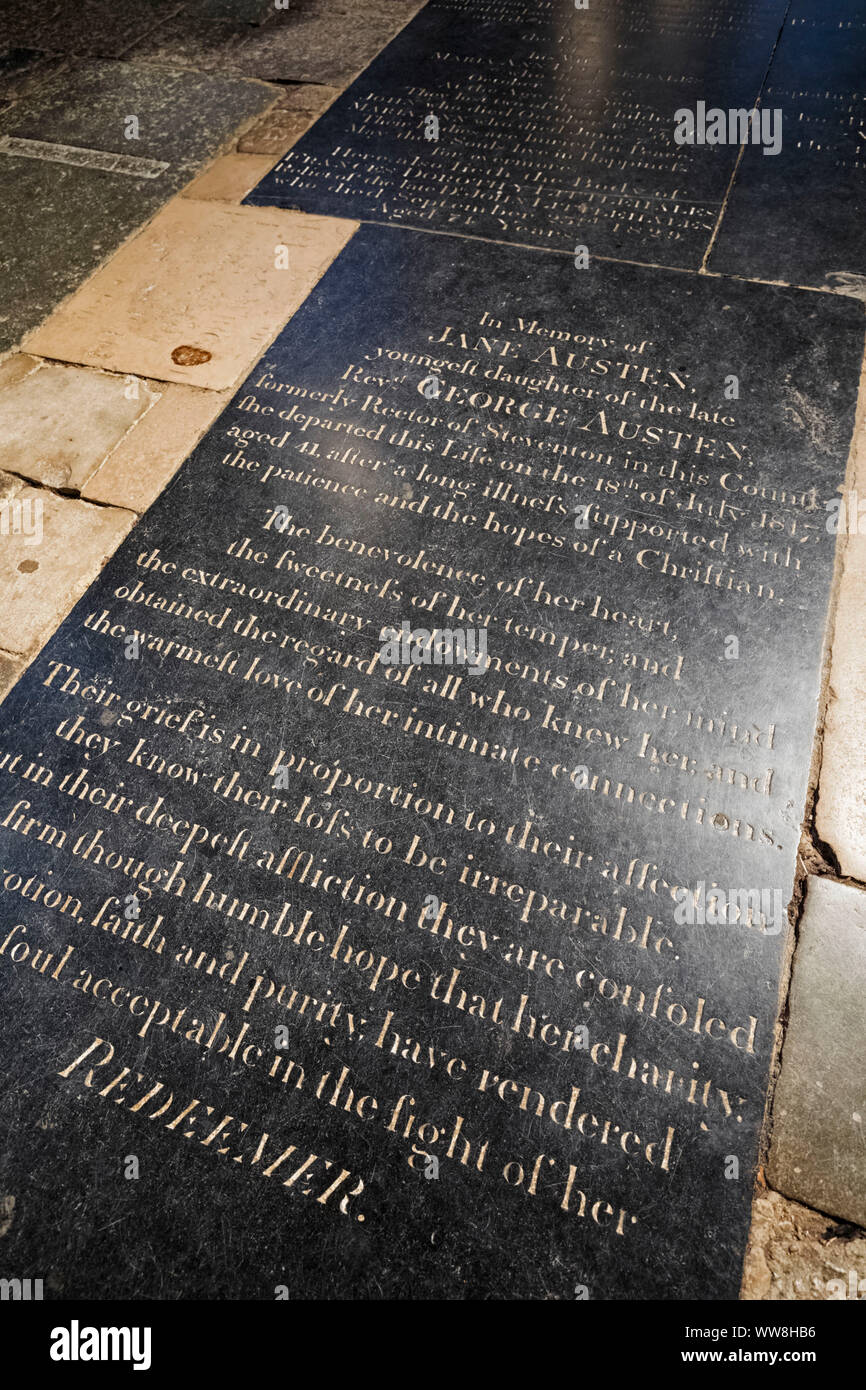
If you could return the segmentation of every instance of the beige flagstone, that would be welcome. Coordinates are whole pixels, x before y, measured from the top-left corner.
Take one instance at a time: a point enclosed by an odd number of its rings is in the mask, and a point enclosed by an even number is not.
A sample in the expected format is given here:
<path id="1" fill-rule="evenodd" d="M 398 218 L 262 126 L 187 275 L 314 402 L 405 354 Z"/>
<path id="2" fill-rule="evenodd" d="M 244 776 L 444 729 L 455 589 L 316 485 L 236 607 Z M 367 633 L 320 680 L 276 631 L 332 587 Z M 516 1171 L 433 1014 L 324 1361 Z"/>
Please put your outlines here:
<path id="1" fill-rule="evenodd" d="M 28 658 L 0 652 L 0 703 L 17 682 L 29 663 Z"/>
<path id="2" fill-rule="evenodd" d="M 9 371 L 0 374 L 0 468 L 59 490 L 78 492 L 136 420 L 152 405 L 155 397 L 144 382 L 78 367 L 38 362 L 25 355 L 17 366 L 14 358 L 3 364 Z"/>
<path id="3" fill-rule="evenodd" d="M 40 359 L 22 353 L 10 352 L 0 363 L 0 391 L 12 386 L 40 367 L 41 363 Z"/>
<path id="4" fill-rule="evenodd" d="M 232 398 L 233 389 L 217 392 L 170 384 L 159 383 L 162 394 L 156 404 L 136 425 L 82 489 L 82 498 L 127 508 L 140 514 L 149 507 L 214 420 Z"/>
<path id="5" fill-rule="evenodd" d="M 60 496 L 46 488 L 33 488 L 6 474 L 0 474 L 0 649 L 13 655 L 30 653 L 47 640 L 108 559 L 137 520 L 133 512 L 96 506 Z"/>
<path id="6" fill-rule="evenodd" d="M 238 142 L 239 151 L 254 153 L 261 156 L 271 155 L 270 168 L 274 162 L 274 157 L 284 155 L 319 117 L 317 112 L 295 109 L 290 110 L 274 108 L 266 120 L 256 122 Z"/>
<path id="7" fill-rule="evenodd" d="M 161 380 L 222 390 L 236 382 L 280 331 L 357 228 L 358 223 L 268 208 L 236 207 L 178 197 L 25 340 L 26 350 L 53 358 Z"/>
<path id="8" fill-rule="evenodd" d="M 198 177 L 184 189 L 181 196 L 193 199 L 239 203 L 273 167 L 274 161 L 267 153 L 240 153 L 226 155 L 217 160 L 206 172 Z"/>
<path id="9" fill-rule="evenodd" d="M 324 84 L 312 83 L 300 83 L 285 88 L 272 110 L 300 110 L 319 113 L 326 109 L 340 94 L 341 88 Z"/>

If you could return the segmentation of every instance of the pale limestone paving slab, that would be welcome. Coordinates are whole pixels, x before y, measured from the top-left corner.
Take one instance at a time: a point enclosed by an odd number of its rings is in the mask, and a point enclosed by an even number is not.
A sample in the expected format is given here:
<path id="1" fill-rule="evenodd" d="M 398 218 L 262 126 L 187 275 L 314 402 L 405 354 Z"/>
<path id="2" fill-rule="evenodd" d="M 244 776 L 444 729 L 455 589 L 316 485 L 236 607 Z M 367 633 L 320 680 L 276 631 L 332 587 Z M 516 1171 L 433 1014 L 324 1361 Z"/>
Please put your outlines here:
<path id="1" fill-rule="evenodd" d="M 325 84 L 299 83 L 286 88 L 274 107 L 248 129 L 238 142 L 238 149 L 243 152 L 277 155 L 285 153 L 291 146 L 339 96 L 339 88 Z"/>
<path id="2" fill-rule="evenodd" d="M 0 702 L 17 682 L 28 665 L 28 658 L 4 652 L 0 652 Z"/>
<path id="3" fill-rule="evenodd" d="M 135 425 L 81 490 L 84 499 L 129 509 L 140 514 L 147 509 L 163 489 L 214 420 L 228 404 L 233 394 L 231 389 L 219 392 L 172 384 L 153 383 L 162 393 L 156 403 Z"/>
<path id="4" fill-rule="evenodd" d="M 0 134 L 168 162 L 169 168 L 156 178 L 138 179 L 109 171 L 0 154 L 0 349 L 11 348 L 210 160 L 250 120 L 266 109 L 273 96 L 262 84 L 181 72 L 168 73 L 117 63 L 83 63 L 55 75 L 26 100 L 20 100 L 0 115 Z M 124 116 L 133 113 L 139 118 L 139 140 L 124 139 Z"/>
<path id="5" fill-rule="evenodd" d="M 238 151 L 272 156 L 269 164 L 273 165 L 273 157 L 277 157 L 287 152 L 300 137 L 307 131 L 317 118 L 317 113 L 301 111 L 275 110 L 253 126 L 238 142 Z"/>
<path id="6" fill-rule="evenodd" d="M 11 353 L 0 361 L 0 391 L 14 385 L 36 370 L 41 366 L 41 359 L 20 353 Z"/>
<path id="7" fill-rule="evenodd" d="M 835 622 L 829 681 L 829 690 L 815 818 L 817 834 L 832 850 L 843 876 L 866 883 L 866 730 L 866 644 L 862 617 L 866 608 L 866 536 L 856 534 L 847 539 Z"/>
<path id="8" fill-rule="evenodd" d="M 745 1300 L 788 1301 L 839 1301 L 863 1298 L 866 1293 L 866 1231 L 855 1231 L 772 1190 L 758 1189 L 753 1207 L 751 1232 L 745 1262 L 741 1298 Z"/>
<path id="9" fill-rule="evenodd" d="M 145 384 L 85 368 L 45 363 L 5 388 L 0 375 L 0 468 L 55 489 L 77 492 L 134 423 L 153 403 L 155 397 Z"/>
<path id="10" fill-rule="evenodd" d="M 239 203 L 257 182 L 272 167 L 273 159 L 266 154 L 252 153 L 237 153 L 223 156 L 182 191 L 182 196 L 190 199 Z"/>
<path id="11" fill-rule="evenodd" d="M 16 532 L 10 523 L 8 534 L 0 535 L 0 649 L 13 654 L 27 654 L 43 643 L 67 614 L 135 523 L 135 514 L 119 509 L 95 506 L 76 500 L 61 497 L 45 488 L 31 488 L 18 479 L 0 474 L 0 501 L 19 506 L 26 523 Z M 39 518 L 40 538 L 30 521 Z"/>
<path id="12" fill-rule="evenodd" d="M 850 490 L 841 494 L 846 507 L 846 522 L 856 522 L 858 529 L 839 536 L 843 547 L 842 569 L 835 614 L 820 772 L 815 810 L 815 827 L 820 838 L 832 849 L 842 875 L 866 883 L 866 646 L 863 615 L 866 610 L 866 533 L 863 528 L 866 507 L 859 511 L 860 500 L 866 500 L 866 372 L 861 379 L 860 418 L 854 440 Z"/>
<path id="13" fill-rule="evenodd" d="M 357 224 L 341 220 L 177 199 L 27 339 L 28 350 L 49 357 L 146 377 L 221 390 L 231 386 L 286 323 L 351 236 Z M 288 269 L 277 268 L 280 247 L 288 247 Z"/>
<path id="14" fill-rule="evenodd" d="M 281 95 L 274 109 L 281 110 L 298 110 L 320 112 L 326 109 L 340 95 L 340 88 L 326 84 L 312 83 L 296 83 L 283 88 Z"/>
<path id="15" fill-rule="evenodd" d="M 866 1226 L 866 1073 L 863 1061 L 866 1050 L 866 891 L 822 877 L 810 877 L 794 962 L 789 1001 L 790 1017 L 782 1052 L 780 1075 L 775 1094 L 768 1176 L 771 1185 L 796 1200 L 847 1221 Z"/>

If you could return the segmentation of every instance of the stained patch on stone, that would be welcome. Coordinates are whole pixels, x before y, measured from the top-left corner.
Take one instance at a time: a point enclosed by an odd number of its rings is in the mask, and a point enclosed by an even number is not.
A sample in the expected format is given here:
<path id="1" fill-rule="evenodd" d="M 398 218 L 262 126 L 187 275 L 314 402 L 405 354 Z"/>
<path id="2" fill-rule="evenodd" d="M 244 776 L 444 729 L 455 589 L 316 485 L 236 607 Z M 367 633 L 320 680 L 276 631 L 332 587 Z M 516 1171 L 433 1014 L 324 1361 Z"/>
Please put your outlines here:
<path id="1" fill-rule="evenodd" d="M 198 366 L 211 360 L 212 355 L 209 351 L 196 347 L 183 345 L 174 349 L 171 354 L 171 358 L 174 363 L 181 366 Z"/>

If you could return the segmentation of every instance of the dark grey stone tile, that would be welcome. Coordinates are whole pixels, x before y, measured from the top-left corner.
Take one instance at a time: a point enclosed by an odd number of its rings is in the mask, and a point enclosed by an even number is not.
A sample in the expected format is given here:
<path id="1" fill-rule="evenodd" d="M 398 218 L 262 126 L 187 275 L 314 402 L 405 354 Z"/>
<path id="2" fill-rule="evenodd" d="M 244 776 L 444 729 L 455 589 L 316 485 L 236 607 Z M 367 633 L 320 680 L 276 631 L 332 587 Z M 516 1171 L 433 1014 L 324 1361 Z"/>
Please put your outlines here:
<path id="1" fill-rule="evenodd" d="M 129 46 L 155 26 L 180 10 L 184 0 L 135 0 L 135 4 L 121 4 L 116 0 L 76 0 L 75 5 L 30 3 L 13 0 L 5 16 L 0 19 L 0 43 L 23 44 L 36 49 L 72 55 L 100 57 L 120 57 Z"/>
<path id="2" fill-rule="evenodd" d="M 226 75 L 238 74 L 234 56 L 241 42 L 242 33 L 239 27 L 230 20 L 199 22 L 187 12 L 182 13 L 151 31 L 144 40 L 134 45 L 126 55 L 129 60 L 137 64 L 176 68 L 188 68 L 210 73 L 216 72 Z"/>
<path id="3" fill-rule="evenodd" d="M 0 46 L 26 46 L 34 49 L 80 57 L 125 57 L 130 49 L 150 35 L 157 35 L 168 22 L 177 20 L 177 34 L 194 37 L 196 30 L 209 30 L 212 24 L 224 24 L 229 36 L 243 33 L 250 27 L 270 23 L 279 14 L 272 0 L 138 0 L 129 4 L 113 0 L 82 0 L 74 6 L 67 4 L 26 4 L 19 0 L 10 0 L 10 11 L 0 18 Z"/>
<path id="4" fill-rule="evenodd" d="M 0 112 L 16 101 L 32 93 L 53 74 L 62 70 L 67 62 L 64 58 L 54 55 L 48 55 L 29 49 L 13 48 L 0 53 Z"/>
<path id="5" fill-rule="evenodd" d="M 289 11 L 279 11 L 266 27 L 241 33 L 230 23 L 201 25 L 189 11 L 151 33 L 130 52 L 136 61 L 178 64 L 270 80 L 345 85 L 378 54 L 418 8 L 420 0 L 384 5 L 377 0 L 359 0 L 359 4 L 318 9 L 293 5 Z"/>
<path id="6" fill-rule="evenodd" d="M 834 558 L 823 505 L 844 478 L 863 346 L 862 307 L 848 299 L 611 262 L 576 271 L 570 257 L 452 237 L 363 226 L 0 710 L 0 882 L 8 917 L 0 934 L 0 1125 L 5 1136 L 4 1181 L 31 1214 L 3 1236 L 6 1271 L 54 1270 L 68 1296 L 238 1299 L 325 1298 L 575 1299 L 736 1298 L 788 939 L 785 909 L 793 884 L 820 686 L 822 640 Z M 384 663 L 382 628 L 484 628 L 487 669 Z M 705 913 L 700 884 L 734 895 L 727 923 Z M 123 1181 L 121 1159 L 137 1154 L 141 1180 Z M 724 397 L 726 373 L 739 376 L 737 398 Z"/>
<path id="7" fill-rule="evenodd" d="M 263 85 L 220 77 L 198 76 L 185 72 L 160 71 L 127 63 L 80 62 L 43 84 L 30 99 L 20 102 L 0 119 L 0 134 L 114 151 L 120 154 L 164 160 L 171 164 L 170 187 L 178 184 L 224 144 L 235 130 L 274 100 L 274 93 Z M 127 117 L 135 116 L 139 124 L 137 138 L 127 138 Z"/>
<path id="8" fill-rule="evenodd" d="M 0 15 L 0 48 L 23 48 L 38 49 L 39 45 L 33 39 L 55 17 L 60 15 L 63 7 L 60 0 L 17 0 L 17 3 L 6 5 Z"/>
<path id="9" fill-rule="evenodd" d="M 862 1061 L 866 1050 L 866 1018 L 862 1004 L 866 995 L 866 891 L 814 876 L 810 879 L 797 944 L 789 1001 L 789 1021 L 784 1042 L 781 1071 L 774 1098 L 769 1178 L 779 1191 L 818 1210 L 866 1227 L 866 1085 Z"/>
<path id="10" fill-rule="evenodd" d="M 0 114 L 0 135 L 68 148 L 64 163 L 0 153 L 0 258 L 3 292 L 0 302 L 0 345 L 5 350 L 32 328 L 208 161 L 235 132 L 272 101 L 270 90 L 256 83 L 112 63 L 80 63 L 54 76 Z M 138 178 L 80 165 L 82 149 L 167 164 L 157 177 Z M 125 139 L 129 116 L 137 118 L 139 139 Z"/>

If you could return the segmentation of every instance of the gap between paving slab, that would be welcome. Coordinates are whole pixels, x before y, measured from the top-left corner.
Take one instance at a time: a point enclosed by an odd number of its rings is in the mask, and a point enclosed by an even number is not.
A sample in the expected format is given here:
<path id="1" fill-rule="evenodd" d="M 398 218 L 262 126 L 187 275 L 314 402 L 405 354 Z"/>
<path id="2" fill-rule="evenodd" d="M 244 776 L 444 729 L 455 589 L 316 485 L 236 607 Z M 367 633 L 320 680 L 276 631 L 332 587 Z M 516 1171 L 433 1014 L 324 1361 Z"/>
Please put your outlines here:
<path id="1" fill-rule="evenodd" d="M 233 394 L 116 376 L 90 368 L 48 363 L 21 353 L 0 361 L 0 464 L 10 461 L 5 474 L 0 465 L 0 598 L 6 598 L 7 611 L 0 619 L 0 696 L 2 700 L 140 516 L 157 496 Z M 94 393 L 102 413 L 94 433 L 91 428 Z M 68 388 L 51 397 L 60 374 Z M 34 401 L 32 387 L 49 388 Z"/>
<path id="2" fill-rule="evenodd" d="M 62 497 L 46 488 L 31 487 L 19 478 L 0 473 L 0 500 L 6 521 L 0 545 L 0 648 L 14 657 L 29 656 L 47 640 L 137 521 L 134 513 Z"/>
<path id="3" fill-rule="evenodd" d="M 234 387 L 218 392 L 172 384 L 154 383 L 160 387 L 162 394 L 157 402 L 124 437 L 84 486 L 81 493 L 83 499 L 107 505 L 127 508 L 139 514 L 146 511 L 234 395 Z"/>
<path id="4" fill-rule="evenodd" d="M 850 1298 L 852 1285 L 857 1288 L 862 1280 L 866 1295 L 866 1232 L 794 1202 L 771 1190 L 760 1188 L 755 1199 L 741 1295 L 742 1300 L 838 1301 Z"/>
<path id="5" fill-rule="evenodd" d="M 12 354 L 0 363 L 0 471 L 81 500 L 118 507 L 140 514 L 145 511 L 232 396 L 233 390 L 218 392 L 113 374 L 92 368 L 50 362 L 24 354 Z M 98 414 L 96 430 L 92 425 L 94 398 Z M 66 389 L 56 390 L 58 379 Z"/>
<path id="6" fill-rule="evenodd" d="M 158 397 L 144 382 L 66 364 L 48 363 L 20 353 L 0 364 L 0 469 L 63 493 L 78 495 L 88 480 L 125 435 L 153 405 Z"/>
<path id="7" fill-rule="evenodd" d="M 821 843 L 831 852 L 840 876 L 866 884 L 866 622 L 866 505 L 860 510 L 860 499 L 866 504 L 866 365 L 863 370 L 853 456 L 842 498 L 845 508 L 843 527 L 857 527 L 842 536 L 842 573 L 838 597 L 828 683 L 828 700 L 814 826 Z"/>
<path id="8" fill-rule="evenodd" d="M 0 704 L 23 674 L 32 659 L 32 655 L 24 656 L 0 651 Z"/>

